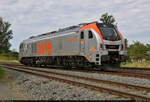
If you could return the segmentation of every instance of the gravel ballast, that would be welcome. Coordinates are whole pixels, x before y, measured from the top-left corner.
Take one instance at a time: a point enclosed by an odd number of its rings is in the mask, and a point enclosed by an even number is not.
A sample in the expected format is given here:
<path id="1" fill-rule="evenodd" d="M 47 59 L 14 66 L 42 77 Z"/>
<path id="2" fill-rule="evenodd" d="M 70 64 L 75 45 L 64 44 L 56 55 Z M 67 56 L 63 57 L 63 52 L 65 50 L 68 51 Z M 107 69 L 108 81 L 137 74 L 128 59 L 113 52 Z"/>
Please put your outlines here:
<path id="1" fill-rule="evenodd" d="M 69 70 L 63 70 L 55 69 L 41 68 L 36 68 L 39 69 L 49 71 L 54 72 L 66 74 L 75 75 L 81 76 L 85 77 L 98 79 L 112 81 L 123 83 L 125 83 L 133 85 L 148 87 L 150 87 L 150 81 L 147 79 L 138 78 L 132 77 L 119 76 L 115 75 L 111 75 L 105 74 L 95 73 L 81 72 L 77 72 Z"/>
<path id="2" fill-rule="evenodd" d="M 150 92 L 146 91 L 147 90 L 141 91 L 143 90 L 137 90 L 129 88 L 122 87 L 114 85 L 102 83 L 103 82 L 91 82 L 87 80 L 84 80 L 76 78 L 68 77 L 60 75 L 50 74 L 46 74 L 53 77 L 55 77 L 65 79 L 77 82 L 79 82 L 91 85 L 102 87 L 110 89 L 118 90 L 124 92 L 133 94 L 138 95 L 136 94 L 145 96 L 150 97 Z M 45 73 L 37 72 L 35 73 L 43 74 Z"/>
<path id="3" fill-rule="evenodd" d="M 88 89 L 81 87 L 74 86 L 70 84 L 64 83 L 57 81 L 44 78 L 19 72 L 12 70 L 5 69 L 11 73 L 11 78 L 13 81 L 14 88 L 18 90 L 21 94 L 28 99 L 35 100 L 44 100 L 42 99 L 51 100 L 110 100 L 108 99 L 115 100 L 122 99 L 126 100 L 128 98 L 124 98 L 117 96 L 106 93 L 96 91 Z"/>

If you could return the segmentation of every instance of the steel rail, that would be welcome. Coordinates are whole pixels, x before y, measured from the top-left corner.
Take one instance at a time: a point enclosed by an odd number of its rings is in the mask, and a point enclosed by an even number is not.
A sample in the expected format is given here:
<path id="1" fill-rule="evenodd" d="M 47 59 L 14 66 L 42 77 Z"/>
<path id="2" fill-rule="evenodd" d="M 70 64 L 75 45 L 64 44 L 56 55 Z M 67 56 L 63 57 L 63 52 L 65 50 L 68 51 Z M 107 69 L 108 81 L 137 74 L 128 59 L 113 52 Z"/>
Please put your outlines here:
<path id="1" fill-rule="evenodd" d="M 147 91 L 150 91 L 150 87 L 146 87 L 134 85 L 128 84 L 117 82 L 104 80 L 92 78 L 85 77 L 74 75 L 60 73 L 54 72 L 43 70 L 35 69 L 34 67 L 34 69 L 30 67 L 22 67 L 18 66 L 20 67 L 16 66 L 19 68 L 30 70 L 32 71 L 33 70 L 38 72 L 42 72 L 52 74 L 59 75 L 67 77 L 75 78 L 79 79 L 86 80 L 93 82 L 103 83 L 108 84 L 120 86 L 127 88 L 135 89 Z"/>
<path id="2" fill-rule="evenodd" d="M 135 100 L 150 100 L 150 98 L 148 97 L 141 96 L 129 93 L 117 91 L 117 90 L 110 89 L 96 86 L 83 83 L 69 80 L 61 78 L 59 78 L 55 77 L 42 74 L 41 74 L 34 72 L 29 71 L 21 69 L 8 66 L 2 66 L 5 68 L 11 69 L 22 72 L 34 75 L 39 76 L 50 79 L 57 80 L 63 82 L 68 83 L 73 85 L 82 86 L 86 88 L 92 89 L 93 90 L 105 92 L 120 96 L 128 98 Z"/>

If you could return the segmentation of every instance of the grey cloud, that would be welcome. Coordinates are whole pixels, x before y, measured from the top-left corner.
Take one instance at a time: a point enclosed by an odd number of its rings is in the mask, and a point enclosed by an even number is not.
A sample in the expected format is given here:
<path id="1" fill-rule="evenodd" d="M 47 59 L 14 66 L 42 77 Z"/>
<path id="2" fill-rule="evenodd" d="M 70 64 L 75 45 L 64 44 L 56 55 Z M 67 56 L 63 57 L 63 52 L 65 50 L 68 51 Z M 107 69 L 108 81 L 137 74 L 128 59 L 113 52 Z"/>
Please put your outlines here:
<path id="1" fill-rule="evenodd" d="M 149 32 L 150 25 L 150 21 L 149 19 L 150 15 L 149 11 L 150 3 L 148 0 L 98 0 L 38 0 L 40 1 L 34 0 L 29 0 L 31 1 L 23 0 L 1 0 L 0 3 L 0 16 L 1 16 L 6 20 L 7 20 L 12 24 L 12 28 L 14 32 L 14 39 L 11 41 L 13 45 L 12 48 L 14 48 L 18 50 L 18 48 L 20 41 L 32 35 L 36 35 L 42 33 L 54 30 L 56 30 L 60 28 L 84 22 L 87 22 L 99 20 L 100 15 L 106 12 L 108 12 L 113 15 L 118 23 L 119 28 L 123 35 L 127 38 L 132 42 L 133 38 L 140 40 L 142 37 L 138 37 L 135 35 L 139 35 L 145 31 L 147 31 L 144 33 L 148 34 Z M 146 40 L 150 37 L 143 37 L 144 38 L 139 41 L 148 42 L 143 40 L 144 39 Z"/>

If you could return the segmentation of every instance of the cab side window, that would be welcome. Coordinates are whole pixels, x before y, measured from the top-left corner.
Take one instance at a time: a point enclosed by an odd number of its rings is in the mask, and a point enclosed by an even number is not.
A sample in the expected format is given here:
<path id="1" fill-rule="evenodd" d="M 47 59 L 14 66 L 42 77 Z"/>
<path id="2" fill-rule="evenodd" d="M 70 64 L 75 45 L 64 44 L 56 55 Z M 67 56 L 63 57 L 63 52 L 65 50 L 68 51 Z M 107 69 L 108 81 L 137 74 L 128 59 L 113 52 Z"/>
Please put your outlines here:
<path id="1" fill-rule="evenodd" d="M 92 31 L 89 31 L 88 34 L 89 39 L 92 39 L 93 37 Z"/>
<path id="2" fill-rule="evenodd" d="M 20 44 L 20 50 L 22 48 L 22 44 Z"/>
<path id="3" fill-rule="evenodd" d="M 84 32 L 82 31 L 80 35 L 80 38 L 83 39 L 84 39 Z"/>

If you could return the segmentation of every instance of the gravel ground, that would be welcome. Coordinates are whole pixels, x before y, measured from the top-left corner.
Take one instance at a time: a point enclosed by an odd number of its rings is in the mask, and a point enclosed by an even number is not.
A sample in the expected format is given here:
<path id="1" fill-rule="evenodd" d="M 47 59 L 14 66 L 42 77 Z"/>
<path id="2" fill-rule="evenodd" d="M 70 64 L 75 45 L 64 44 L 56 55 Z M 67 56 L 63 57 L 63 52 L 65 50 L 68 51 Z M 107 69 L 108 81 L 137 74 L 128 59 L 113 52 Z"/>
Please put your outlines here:
<path id="1" fill-rule="evenodd" d="M 9 79 L 9 75 L 11 75 L 9 73 L 5 72 L 5 77 L 4 75 L 3 79 L 0 80 L 0 100 L 13 100 L 13 99 L 17 100 L 21 100 L 24 98 L 19 94 L 18 94 L 16 90 L 12 90 L 12 83 Z"/>
<path id="2" fill-rule="evenodd" d="M 144 91 L 132 89 L 131 88 L 119 87 L 115 85 L 105 84 L 103 83 L 91 82 L 87 80 L 85 80 L 69 77 L 63 76 L 61 75 L 49 74 L 47 75 L 54 77 L 52 76 L 59 78 L 61 78 L 73 81 L 84 83 L 92 85 L 101 87 L 108 88 L 116 90 L 119 90 L 123 92 L 131 93 L 137 95 L 137 94 L 140 95 L 148 97 L 150 97 L 150 91 L 145 91 L 147 90 Z M 43 72 L 37 72 L 35 73 L 43 74 Z"/>
<path id="3" fill-rule="evenodd" d="M 125 100 L 128 98 L 122 98 L 118 96 L 113 95 L 106 93 L 91 90 L 81 87 L 73 86 L 69 84 L 60 82 L 57 81 L 44 78 L 31 75 L 23 73 L 10 70 L 6 69 L 11 73 L 11 78 L 13 81 L 14 88 L 18 90 L 26 99 L 35 100 L 44 100 L 42 99 L 51 100 L 110 100 L 108 99 L 114 100 L 118 100 L 123 99 L 121 100 Z"/>
<path id="4" fill-rule="evenodd" d="M 40 69 L 45 70 L 53 72 L 61 73 L 75 75 L 82 76 L 86 77 L 99 79 L 112 81 L 124 83 L 135 85 L 141 86 L 150 87 L 150 80 L 146 79 L 137 78 L 133 77 L 127 77 L 123 76 L 125 77 L 121 76 L 113 75 L 103 74 L 93 73 L 79 72 L 72 71 L 66 70 L 53 69 L 49 69 L 45 68 L 47 69 L 41 68 L 37 68 Z"/>
<path id="5" fill-rule="evenodd" d="M 108 88 L 116 90 L 119 90 L 123 92 L 131 93 L 136 95 L 139 94 L 137 95 L 141 95 L 145 96 L 150 97 L 150 92 L 146 91 L 142 91 L 128 88 L 123 88 L 125 87 L 121 88 L 123 87 L 119 87 L 115 85 L 105 84 L 103 83 L 91 82 L 87 80 L 78 79 L 69 77 L 61 76 L 62 75 L 49 74 L 49 76 L 58 77 L 56 78 L 61 78 L 73 81 L 84 83 L 92 85 L 101 87 Z M 37 72 L 40 74 L 41 74 L 41 72 Z"/>

